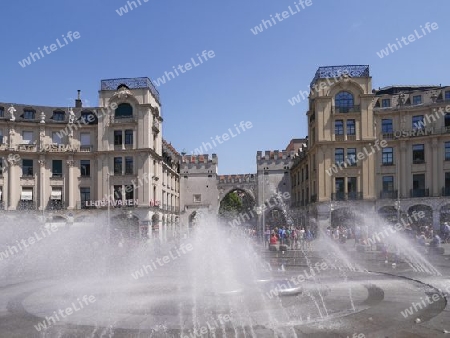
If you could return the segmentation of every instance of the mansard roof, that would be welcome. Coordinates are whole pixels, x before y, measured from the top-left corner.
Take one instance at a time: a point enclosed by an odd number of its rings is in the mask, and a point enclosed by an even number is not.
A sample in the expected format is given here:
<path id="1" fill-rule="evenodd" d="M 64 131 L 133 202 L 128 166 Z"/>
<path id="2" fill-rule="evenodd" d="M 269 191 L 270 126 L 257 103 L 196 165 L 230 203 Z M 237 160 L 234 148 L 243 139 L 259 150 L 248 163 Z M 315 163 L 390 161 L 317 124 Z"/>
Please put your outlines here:
<path id="1" fill-rule="evenodd" d="M 15 122 L 40 123 L 41 119 L 41 113 L 44 112 L 45 116 L 45 123 L 56 123 L 61 124 L 68 123 L 69 119 L 69 107 L 47 106 L 32 105 L 22 104 L 12 104 L 16 111 L 14 114 L 15 118 Z M 93 107 L 78 107 L 72 109 L 75 115 L 75 120 L 79 119 L 82 113 L 92 112 L 96 115 L 101 108 Z M 0 121 L 9 121 L 11 117 L 9 113 L 8 114 L 8 109 L 11 105 L 11 103 L 6 103 L 0 102 L 0 107 L 4 107 L 4 113 L 3 117 L 0 117 Z M 23 116 L 25 110 L 31 110 L 35 112 L 35 118 L 31 120 L 29 119 L 24 119 Z M 54 112 L 65 112 L 64 120 L 58 121 L 53 120 Z"/>

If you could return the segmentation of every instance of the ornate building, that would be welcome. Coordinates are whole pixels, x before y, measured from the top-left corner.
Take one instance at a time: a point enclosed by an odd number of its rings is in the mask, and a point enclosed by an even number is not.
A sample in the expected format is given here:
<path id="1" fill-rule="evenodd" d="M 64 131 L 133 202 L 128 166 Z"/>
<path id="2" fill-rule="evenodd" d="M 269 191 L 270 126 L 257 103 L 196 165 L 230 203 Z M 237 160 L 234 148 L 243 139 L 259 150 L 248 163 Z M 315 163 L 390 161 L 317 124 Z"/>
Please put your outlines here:
<path id="1" fill-rule="evenodd" d="M 419 223 L 432 224 L 437 230 L 441 223 L 448 220 L 450 181 L 450 144 L 450 106 L 446 106 L 445 101 L 450 99 L 450 88 L 439 86 L 394 86 L 373 90 L 368 66 L 334 66 L 319 68 L 311 84 L 307 116 L 308 128 L 308 145 L 298 152 L 291 169 L 293 203 L 291 207 L 309 218 L 313 218 L 327 225 L 332 218 L 334 225 L 354 217 L 355 213 L 364 214 L 368 211 L 377 212 L 392 221 L 416 211 L 424 211 L 426 215 Z"/>
<path id="2" fill-rule="evenodd" d="M 99 95 L 99 107 L 83 107 L 79 92 L 74 108 L 48 107 L 18 104 L 0 104 L 0 153 L 3 159 L 0 183 L 1 202 L 7 216 L 14 217 L 15 212 L 25 210 L 30 213 L 37 213 L 45 218 L 62 218 L 71 222 L 99 213 L 92 213 L 93 209 L 112 209 L 111 216 L 119 222 L 123 219 L 134 220 L 135 226 L 127 230 L 131 236 L 151 236 L 153 230 L 162 238 L 175 229 L 178 214 L 180 195 L 178 166 L 179 155 L 171 145 L 162 139 L 162 125 L 161 106 L 158 92 L 148 78 L 102 80 Z"/>

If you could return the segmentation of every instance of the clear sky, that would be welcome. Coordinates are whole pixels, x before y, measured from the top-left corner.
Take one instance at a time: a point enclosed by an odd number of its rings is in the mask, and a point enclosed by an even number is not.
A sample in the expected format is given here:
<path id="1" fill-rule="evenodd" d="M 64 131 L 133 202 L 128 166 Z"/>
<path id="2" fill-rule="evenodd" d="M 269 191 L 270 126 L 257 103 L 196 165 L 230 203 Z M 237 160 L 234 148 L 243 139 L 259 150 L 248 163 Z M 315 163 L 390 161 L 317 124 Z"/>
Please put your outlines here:
<path id="1" fill-rule="evenodd" d="M 135 0 L 138 7 L 120 15 L 115 11 L 129 4 L 123 0 L 94 1 L 90 0 L 63 1 L 59 0 L 16 0 L 1 2 L 2 23 L 1 38 L 3 47 L 0 55 L 1 81 L 0 102 L 63 106 L 73 105 L 77 89 L 82 90 L 82 98 L 93 106 L 97 105 L 101 79 L 124 77 L 148 77 L 154 80 L 206 50 L 214 52 L 215 57 L 159 86 L 164 121 L 163 136 L 177 149 L 189 153 L 217 135 L 229 134 L 230 138 L 207 152 L 219 154 L 219 174 L 227 174 L 256 172 L 256 151 L 261 150 L 283 150 L 292 138 L 306 136 L 306 100 L 292 107 L 288 100 L 307 88 L 319 66 L 350 64 L 369 64 L 374 88 L 397 84 L 450 84 L 450 68 L 446 66 L 449 55 L 448 44 L 450 2 L 446 0 L 419 1 L 403 0 L 362 1 L 358 0 L 311 0 L 312 4 L 304 8 L 295 0 L 270 0 L 221 1 L 199 0 L 175 1 Z M 398 39 L 413 34 L 416 29 L 421 38 L 381 59 L 376 53 Z M 62 45 L 29 65 L 22 67 L 18 62 L 55 42 L 58 37 Z M 242 121 L 250 121 L 253 127 L 234 137 L 227 130 Z M 255 35 L 250 29 L 269 19 L 271 14 L 278 23 Z M 438 28 L 425 36 L 420 29 L 428 22 L 437 22 Z M 79 38 L 65 44 L 61 36 L 70 32 L 79 31 Z M 290 9 L 295 13 L 280 21 L 274 16 Z"/>

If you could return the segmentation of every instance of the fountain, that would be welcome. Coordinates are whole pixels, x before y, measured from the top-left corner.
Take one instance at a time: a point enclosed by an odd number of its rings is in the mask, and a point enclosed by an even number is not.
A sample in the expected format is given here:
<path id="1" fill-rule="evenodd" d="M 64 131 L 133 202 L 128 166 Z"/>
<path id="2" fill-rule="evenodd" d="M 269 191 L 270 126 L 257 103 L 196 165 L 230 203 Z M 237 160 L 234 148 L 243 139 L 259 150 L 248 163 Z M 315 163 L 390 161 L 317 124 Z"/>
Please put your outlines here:
<path id="1" fill-rule="evenodd" d="M 106 218 L 98 218 L 90 224 L 51 228 L 30 222 L 30 217 L 25 215 L 15 223 L 7 222 L 0 225 L 3 236 L 0 240 L 0 286 L 3 291 L 0 295 L 0 333 L 13 330 L 10 336 L 37 337 L 274 337 L 314 337 L 351 336 L 355 334 L 386 334 L 411 327 L 411 322 L 401 316 L 400 312 L 421 296 L 433 289 L 434 278 L 440 278 L 440 272 L 420 254 L 407 246 L 400 234 L 394 234 L 388 239 L 405 247 L 404 262 L 393 269 L 380 271 L 379 265 L 361 257 L 357 259 L 345 245 L 336 243 L 320 229 L 319 238 L 314 241 L 312 251 L 303 249 L 273 252 L 262 248 L 237 227 L 230 228 L 227 224 L 222 224 L 212 215 L 203 213 L 189 237 L 158 245 L 153 241 L 120 246 L 109 244 L 106 239 Z M 446 304 L 437 303 L 429 317 L 439 316 Z M 428 284 L 413 279 L 418 273 L 427 278 Z M 400 278 L 395 275 L 400 272 L 404 275 Z"/>

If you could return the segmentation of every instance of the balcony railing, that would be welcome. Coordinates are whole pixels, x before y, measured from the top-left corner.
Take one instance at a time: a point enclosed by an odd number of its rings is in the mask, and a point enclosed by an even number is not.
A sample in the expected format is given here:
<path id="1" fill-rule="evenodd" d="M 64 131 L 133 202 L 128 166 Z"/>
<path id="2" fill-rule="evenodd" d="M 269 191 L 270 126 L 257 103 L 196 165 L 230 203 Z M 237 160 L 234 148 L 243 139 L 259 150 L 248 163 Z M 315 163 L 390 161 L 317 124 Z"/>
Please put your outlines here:
<path id="1" fill-rule="evenodd" d="M 80 148 L 80 152 L 92 152 L 93 150 L 93 145 L 81 145 Z"/>
<path id="2" fill-rule="evenodd" d="M 380 199 L 397 199 L 398 197 L 398 190 L 391 190 L 389 191 L 381 191 L 380 194 Z"/>
<path id="3" fill-rule="evenodd" d="M 360 105 L 352 105 L 354 106 L 344 107 L 334 107 L 334 113 L 357 113 L 361 112 L 361 110 Z"/>
<path id="4" fill-rule="evenodd" d="M 450 187 L 443 187 L 442 189 L 441 196 L 450 196 Z"/>
<path id="5" fill-rule="evenodd" d="M 336 193 L 332 193 L 331 198 L 334 201 L 338 201 L 357 200 L 362 200 L 363 198 L 363 193 L 361 192 L 350 192 L 346 193 L 342 192 L 338 192 Z"/>
<path id="6" fill-rule="evenodd" d="M 420 197 L 429 197 L 429 189 L 410 189 L 410 196 L 411 198 Z"/>
<path id="7" fill-rule="evenodd" d="M 21 200 L 20 200 L 17 207 L 17 210 L 36 210 L 36 203 L 35 201 Z"/>

